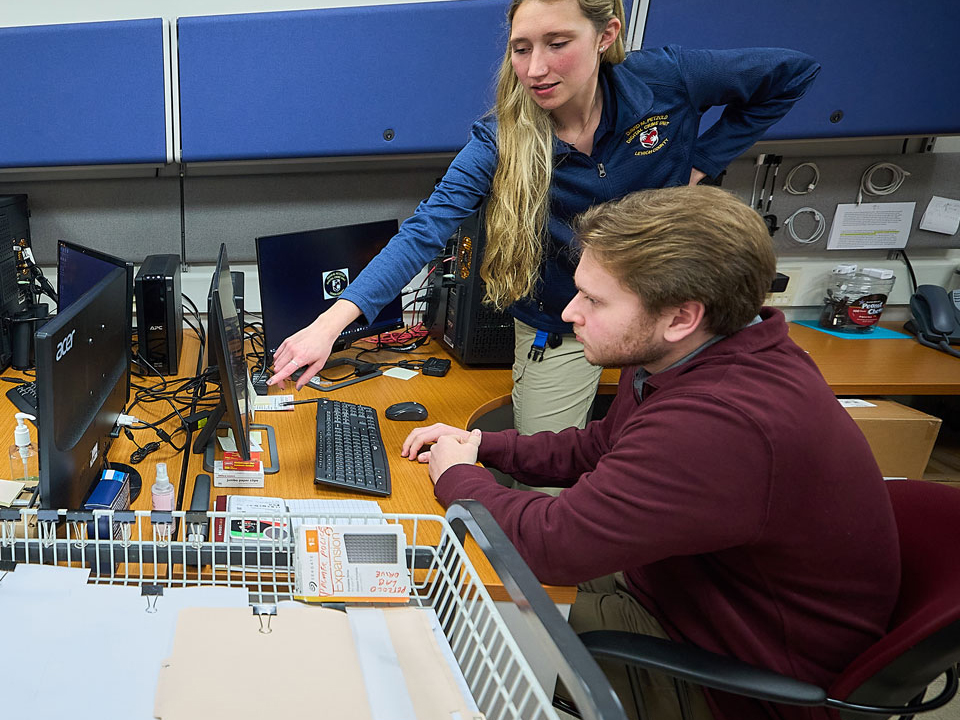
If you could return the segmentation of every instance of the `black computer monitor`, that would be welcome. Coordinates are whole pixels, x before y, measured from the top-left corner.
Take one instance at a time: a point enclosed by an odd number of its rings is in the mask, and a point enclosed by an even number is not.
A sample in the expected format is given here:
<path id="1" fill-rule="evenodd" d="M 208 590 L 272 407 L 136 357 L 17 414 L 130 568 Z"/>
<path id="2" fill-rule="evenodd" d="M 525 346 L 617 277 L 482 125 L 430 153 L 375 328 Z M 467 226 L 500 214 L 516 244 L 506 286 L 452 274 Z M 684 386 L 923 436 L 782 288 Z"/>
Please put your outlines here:
<path id="1" fill-rule="evenodd" d="M 112 431 L 125 404 L 130 371 L 129 354 L 129 326 L 125 315 L 116 311 L 127 299 L 127 274 L 123 269 L 114 268 L 90 289 L 35 332 L 41 507 L 49 509 L 79 509 L 104 469 Z"/>
<path id="2" fill-rule="evenodd" d="M 268 365 L 283 340 L 312 322 L 320 313 L 332 305 L 347 286 L 398 231 L 396 219 L 256 238 L 257 258 L 263 323 Z M 343 331 L 333 347 L 334 351 L 343 349 L 356 340 L 403 327 L 402 298 L 398 296 L 389 302 L 372 322 L 353 322 Z"/>
<path id="3" fill-rule="evenodd" d="M 233 290 L 226 246 L 221 244 L 208 295 L 208 323 L 207 339 L 208 365 L 215 367 L 220 381 L 220 391 L 217 405 L 208 418 L 206 424 L 197 437 L 193 446 L 194 453 L 202 453 L 210 441 L 215 440 L 216 429 L 221 421 L 225 418 L 234 435 L 238 452 L 244 461 L 250 458 L 249 434 L 252 403 L 248 395 L 248 376 L 244 346 L 243 329 L 233 297 Z"/>
<path id="4" fill-rule="evenodd" d="M 90 248 L 61 239 L 58 243 L 57 277 L 58 311 L 64 311 L 116 267 L 125 270 L 127 281 L 127 293 L 124 307 L 127 314 L 127 345 L 130 349 L 130 359 L 133 360 L 132 336 L 134 285 L 134 266 L 133 262 Z M 124 395 L 129 402 L 129 381 Z"/>

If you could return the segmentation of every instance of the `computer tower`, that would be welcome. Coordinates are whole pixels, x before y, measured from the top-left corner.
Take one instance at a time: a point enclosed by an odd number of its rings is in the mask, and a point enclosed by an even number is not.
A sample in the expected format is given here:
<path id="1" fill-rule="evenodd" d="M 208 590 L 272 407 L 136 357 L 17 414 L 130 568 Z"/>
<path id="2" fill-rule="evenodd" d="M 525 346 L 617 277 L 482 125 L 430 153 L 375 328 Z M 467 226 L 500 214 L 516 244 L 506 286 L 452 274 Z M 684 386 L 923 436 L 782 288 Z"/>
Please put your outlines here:
<path id="1" fill-rule="evenodd" d="M 496 310 L 483 302 L 485 287 L 479 273 L 483 255 L 484 238 L 483 227 L 483 209 L 463 222 L 448 243 L 448 251 L 444 257 L 453 259 L 445 263 L 439 257 L 435 262 L 437 267 L 430 277 L 435 278 L 433 285 L 433 297 L 438 299 L 435 313 L 427 324 L 431 329 L 431 334 L 463 365 L 512 365 L 514 358 L 514 320 L 508 313 Z"/>
<path id="2" fill-rule="evenodd" d="M 12 339 L 13 317 L 28 307 L 30 300 L 26 295 L 18 282 L 17 253 L 14 246 L 30 246 L 29 214 L 26 194 L 0 196 L 0 372 L 10 366 L 12 355 Z"/>
<path id="3" fill-rule="evenodd" d="M 145 369 L 149 372 L 155 371 L 165 375 L 177 375 L 183 339 L 183 320 L 180 265 L 180 257 L 174 254 L 157 254 L 146 257 L 135 278 L 135 292 L 139 357 L 149 363 Z"/>

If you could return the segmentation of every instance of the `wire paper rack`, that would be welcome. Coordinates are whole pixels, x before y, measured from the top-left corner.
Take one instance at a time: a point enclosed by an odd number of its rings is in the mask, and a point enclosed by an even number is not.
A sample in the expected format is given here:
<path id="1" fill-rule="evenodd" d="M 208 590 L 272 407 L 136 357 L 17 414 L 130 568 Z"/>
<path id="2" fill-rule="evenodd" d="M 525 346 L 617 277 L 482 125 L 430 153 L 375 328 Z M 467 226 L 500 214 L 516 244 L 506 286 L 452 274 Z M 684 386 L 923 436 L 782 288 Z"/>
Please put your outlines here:
<path id="1" fill-rule="evenodd" d="M 446 517 L 396 514 L 374 516 L 336 514 L 336 518 L 310 513 L 290 513 L 250 516 L 220 512 L 76 511 L 25 509 L 0 509 L 0 578 L 19 563 L 74 566 L 91 570 L 89 583 L 138 586 L 149 602 L 162 595 L 164 588 L 225 586 L 246 588 L 254 611 L 268 616 L 277 612 L 276 603 L 294 599 L 293 532 L 284 532 L 276 540 L 236 540 L 226 533 L 222 541 L 205 539 L 201 529 L 207 523 L 265 519 L 291 529 L 298 523 L 400 523 L 407 542 L 407 568 L 410 578 L 409 604 L 433 608 L 477 706 L 489 720 L 557 720 L 558 716 L 525 656 L 549 656 L 585 718 L 618 720 L 625 715 L 604 676 L 491 517 L 477 502 L 465 501 L 452 506 Z M 537 647 L 521 648 L 506 625 L 464 549 L 463 540 L 468 531 L 482 549 L 537 638 Z"/>

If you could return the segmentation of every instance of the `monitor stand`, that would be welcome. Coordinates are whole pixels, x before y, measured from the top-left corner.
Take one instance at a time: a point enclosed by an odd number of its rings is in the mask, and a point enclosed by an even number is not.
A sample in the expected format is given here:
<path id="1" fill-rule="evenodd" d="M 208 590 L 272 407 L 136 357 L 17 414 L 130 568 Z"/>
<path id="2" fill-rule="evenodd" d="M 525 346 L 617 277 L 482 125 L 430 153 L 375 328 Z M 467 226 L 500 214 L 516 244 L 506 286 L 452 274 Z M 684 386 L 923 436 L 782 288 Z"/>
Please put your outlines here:
<path id="1" fill-rule="evenodd" d="M 267 435 L 268 450 L 267 462 L 263 463 L 263 474 L 276 474 L 279 470 L 279 461 L 277 450 L 275 431 L 271 425 L 254 423 L 249 426 L 249 430 L 258 430 L 265 431 Z M 205 445 L 203 451 L 203 467 L 206 472 L 213 473 L 215 454 L 217 443 L 215 431 Z M 217 428 L 229 428 L 228 423 L 217 424 Z"/>

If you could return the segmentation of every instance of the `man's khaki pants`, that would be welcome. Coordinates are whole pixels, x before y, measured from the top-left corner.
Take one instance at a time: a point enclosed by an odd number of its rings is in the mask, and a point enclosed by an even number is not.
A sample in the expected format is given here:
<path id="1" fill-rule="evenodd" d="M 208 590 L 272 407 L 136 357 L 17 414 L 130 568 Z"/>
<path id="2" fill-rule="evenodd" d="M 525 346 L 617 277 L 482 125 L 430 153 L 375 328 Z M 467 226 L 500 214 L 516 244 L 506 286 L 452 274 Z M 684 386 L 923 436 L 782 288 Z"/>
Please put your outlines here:
<path id="1" fill-rule="evenodd" d="M 699 687 L 663 675 L 609 661 L 598 661 L 622 703 L 628 717 L 634 720 L 714 720 L 702 691 Z M 570 611 L 569 623 L 577 634 L 597 630 L 620 630 L 666 638 L 666 634 L 660 625 L 627 590 L 621 575 L 617 574 L 580 584 L 576 600 Z"/>

